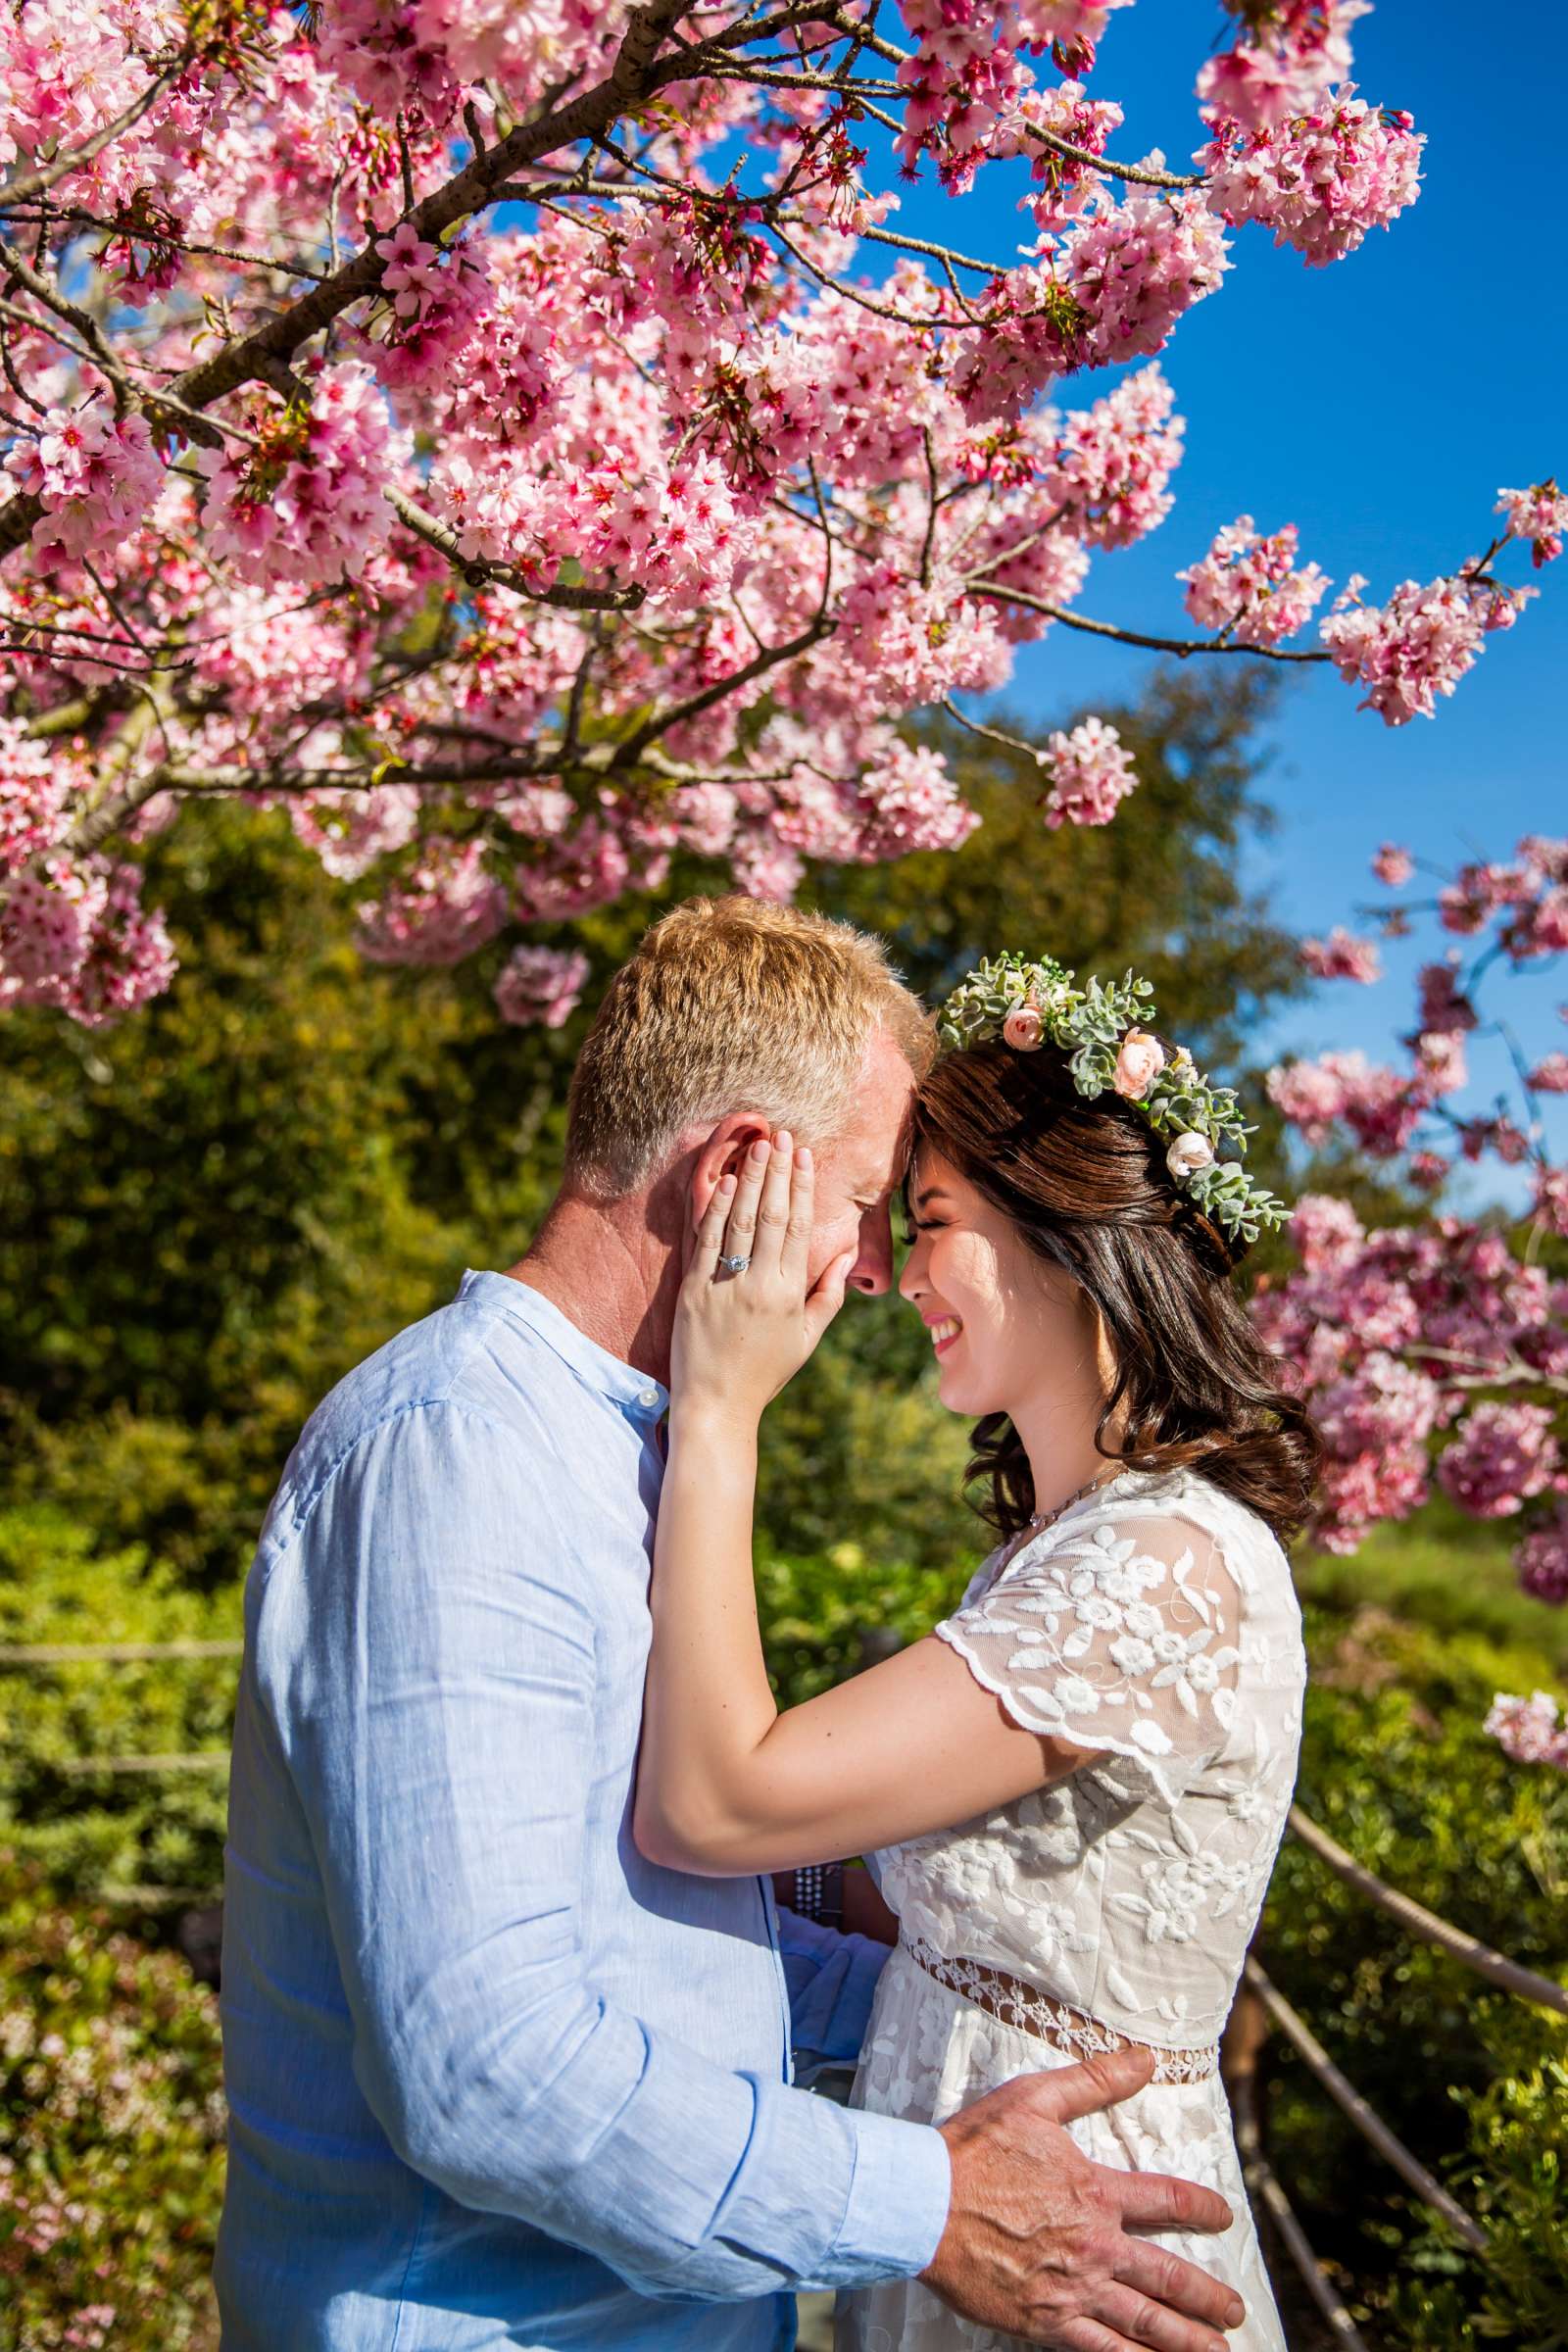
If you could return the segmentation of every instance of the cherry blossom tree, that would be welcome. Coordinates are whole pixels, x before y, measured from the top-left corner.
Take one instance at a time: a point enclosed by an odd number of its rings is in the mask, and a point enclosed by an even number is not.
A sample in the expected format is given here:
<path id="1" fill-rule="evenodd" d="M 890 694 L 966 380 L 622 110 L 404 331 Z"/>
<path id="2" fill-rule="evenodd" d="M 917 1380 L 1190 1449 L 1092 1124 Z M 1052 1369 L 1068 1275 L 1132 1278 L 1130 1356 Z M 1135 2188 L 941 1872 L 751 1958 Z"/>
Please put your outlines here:
<path id="1" fill-rule="evenodd" d="M 1529 1205 L 1522 1219 L 1446 1213 L 1366 1229 L 1347 1200 L 1320 1193 L 1299 1200 L 1291 1228 L 1298 1269 L 1261 1293 L 1254 1309 L 1269 1341 L 1294 1363 L 1327 1443 L 1317 1540 L 1333 1551 L 1353 1551 L 1376 1522 L 1403 1518 L 1427 1500 L 1433 1482 L 1468 1516 L 1518 1523 L 1514 1559 L 1522 1589 L 1547 1603 L 1568 1603 L 1568 1287 L 1561 1245 L 1568 1237 L 1568 1171 L 1547 1147 L 1545 1099 L 1568 1094 L 1568 1051 L 1526 1052 L 1510 1021 L 1483 1004 L 1482 983 L 1497 970 L 1542 971 L 1568 949 L 1568 840 L 1526 837 L 1510 860 L 1470 862 L 1450 877 L 1389 843 L 1372 863 L 1389 896 L 1371 913 L 1385 936 L 1405 937 L 1419 920 L 1434 921 L 1450 944 L 1419 969 L 1415 1014 L 1396 1063 L 1340 1052 L 1274 1068 L 1268 1090 L 1290 1124 L 1311 1147 L 1337 1140 L 1436 1197 L 1457 1167 L 1505 1168 L 1526 1179 Z M 1557 1728 L 1554 1702 L 1539 1691 L 1530 1701 L 1500 1695 L 1488 1727 L 1519 1760 L 1568 1764 L 1568 1722 Z M 1301 948 L 1309 971 L 1365 984 L 1379 976 L 1377 940 L 1340 929 Z M 1485 1111 L 1456 1108 L 1476 1050 L 1491 1054 L 1506 1083 Z M 1430 897 L 1405 896 L 1424 872 L 1438 885 Z"/>
<path id="2" fill-rule="evenodd" d="M 907 712 L 1002 686 L 1019 647 L 1054 628 L 1128 637 L 1079 605 L 1094 557 L 1133 545 L 1168 514 L 1183 430 L 1156 358 L 1186 312 L 1220 288 L 1236 235 L 1256 228 L 1317 268 L 1342 259 L 1418 197 L 1422 142 L 1408 119 L 1356 93 L 1348 36 L 1367 0 L 1230 0 L 1223 44 L 1198 67 L 1188 167 L 1117 154 L 1121 108 L 1090 87 L 1129 0 L 23 0 L 0 18 L 7 107 L 1 133 L 0 643 L 0 1004 L 49 1004 L 91 1026 L 166 988 L 175 960 L 164 921 L 142 902 L 140 844 L 209 795 L 280 808 L 333 875 L 364 891 L 361 943 L 369 957 L 449 963 L 507 934 L 498 1008 L 509 1020 L 562 1020 L 581 984 L 580 958 L 528 933 L 656 883 L 677 846 L 722 861 L 742 889 L 787 896 L 809 859 L 874 861 L 960 842 L 973 821 L 941 759 L 900 735 Z M 1358 576 L 1316 617 L 1330 584 L 1284 522 L 1260 532 L 1245 514 L 1177 575 L 1196 635 L 1131 637 L 1180 654 L 1333 664 L 1390 725 L 1432 710 L 1532 592 L 1497 569 L 1526 543 L 1538 564 L 1559 552 L 1565 502 L 1550 481 L 1503 494 L 1499 533 L 1446 576 L 1365 601 Z M 1009 161 L 1027 187 L 1026 246 L 982 256 L 898 230 L 896 177 L 933 176 L 953 199 Z M 1040 755 L 1042 827 L 1106 823 L 1137 778 L 1113 728 L 1091 718 Z"/>

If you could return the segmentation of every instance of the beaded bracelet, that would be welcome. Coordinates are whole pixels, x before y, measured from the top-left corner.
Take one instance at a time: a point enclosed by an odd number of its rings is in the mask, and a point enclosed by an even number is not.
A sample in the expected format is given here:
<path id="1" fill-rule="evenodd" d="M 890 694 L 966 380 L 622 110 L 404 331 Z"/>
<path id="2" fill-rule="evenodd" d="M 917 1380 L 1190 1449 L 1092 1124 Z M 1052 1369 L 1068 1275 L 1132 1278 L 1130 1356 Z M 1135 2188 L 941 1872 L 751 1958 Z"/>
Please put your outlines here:
<path id="1" fill-rule="evenodd" d="M 834 1929 L 840 1928 L 843 1915 L 843 1869 L 840 1863 L 825 1865 L 811 1864 L 798 1867 L 793 1873 L 793 1898 L 791 1906 L 800 1916 Z"/>

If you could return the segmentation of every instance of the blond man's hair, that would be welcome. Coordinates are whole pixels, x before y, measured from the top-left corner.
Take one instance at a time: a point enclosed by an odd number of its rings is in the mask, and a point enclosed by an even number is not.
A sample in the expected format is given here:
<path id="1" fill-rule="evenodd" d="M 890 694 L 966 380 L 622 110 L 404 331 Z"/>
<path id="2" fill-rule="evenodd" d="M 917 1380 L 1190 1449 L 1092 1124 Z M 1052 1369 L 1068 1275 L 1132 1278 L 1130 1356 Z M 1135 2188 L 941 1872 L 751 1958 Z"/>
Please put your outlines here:
<path id="1" fill-rule="evenodd" d="M 635 1192 L 666 1162 L 680 1136 L 737 1111 L 752 1111 L 817 1150 L 832 1143 L 848 1125 L 868 1043 L 877 1028 L 886 1031 L 919 1080 L 935 1058 L 935 1023 L 892 965 L 880 942 L 845 923 L 785 906 L 735 896 L 687 900 L 656 924 L 612 982 L 576 1064 L 569 1097 L 565 1175 L 568 1183 L 605 1200 Z"/>

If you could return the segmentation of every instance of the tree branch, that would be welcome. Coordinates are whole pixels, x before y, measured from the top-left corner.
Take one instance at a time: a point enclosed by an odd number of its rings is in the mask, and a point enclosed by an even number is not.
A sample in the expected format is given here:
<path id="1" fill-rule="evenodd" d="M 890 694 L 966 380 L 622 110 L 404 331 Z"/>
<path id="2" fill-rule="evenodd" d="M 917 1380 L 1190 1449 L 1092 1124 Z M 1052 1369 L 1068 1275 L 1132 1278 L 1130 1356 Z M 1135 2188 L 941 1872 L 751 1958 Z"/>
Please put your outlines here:
<path id="1" fill-rule="evenodd" d="M 1261 658 L 1286 662 L 1321 664 L 1330 662 L 1327 650 L 1294 650 L 1250 646 L 1213 640 L 1183 640 L 1144 633 L 1080 614 L 1023 591 L 996 585 L 981 577 L 974 582 L 975 595 L 1023 606 L 1076 630 L 1144 649 L 1168 653 L 1180 659 L 1215 654 Z"/>
<path id="2" fill-rule="evenodd" d="M 1077 146 L 1025 117 L 1022 125 L 1031 136 L 1054 153 L 1111 178 L 1130 183 L 1168 190 L 1186 191 L 1206 185 L 1205 174 L 1174 174 L 1152 167 L 1120 164 Z"/>
<path id="3" fill-rule="evenodd" d="M 603 589 L 559 582 L 542 589 L 516 566 L 464 553 L 458 533 L 394 487 L 384 492 L 389 504 L 408 528 L 442 555 L 470 586 L 504 585 L 533 602 L 578 612 L 621 612 L 634 610 L 646 600 L 646 591 L 640 584 Z"/>

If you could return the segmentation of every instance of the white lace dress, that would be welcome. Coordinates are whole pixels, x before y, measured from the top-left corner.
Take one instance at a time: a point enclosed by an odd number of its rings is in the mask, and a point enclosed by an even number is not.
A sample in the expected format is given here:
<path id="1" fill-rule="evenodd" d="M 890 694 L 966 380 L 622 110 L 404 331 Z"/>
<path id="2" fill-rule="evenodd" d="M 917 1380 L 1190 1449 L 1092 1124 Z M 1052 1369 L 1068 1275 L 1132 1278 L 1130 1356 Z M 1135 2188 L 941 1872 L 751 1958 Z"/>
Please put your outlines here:
<path id="1" fill-rule="evenodd" d="M 1167 2232 L 1162 2241 L 1237 2287 L 1249 2316 L 1228 2340 L 1234 2352 L 1285 2352 L 1243 2184 L 1215 2055 L 1271 1871 L 1295 1782 L 1305 1673 L 1298 1606 L 1286 1558 L 1264 1523 L 1199 1476 L 1123 1473 L 1013 1552 L 996 1551 L 975 1576 L 957 1612 L 936 1628 L 1019 1724 L 1097 1752 L 1071 1779 L 965 1824 L 888 1848 L 870 1859 L 902 1934 L 881 1980 L 852 2097 L 873 2111 L 939 2124 L 988 2088 L 1131 2039 L 1161 2052 L 1154 2082 L 1125 2103 L 1068 2126 L 1083 2151 L 1105 2166 L 1180 2175 L 1219 2190 L 1238 2217 L 1222 2236 Z M 916 2279 L 895 2279 L 839 2298 L 838 2352 L 986 2352 L 1017 2341 L 966 2323 Z"/>

